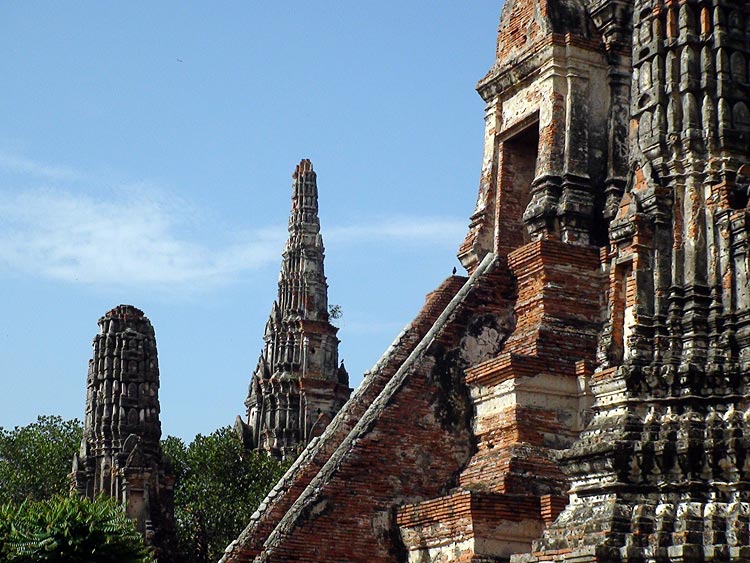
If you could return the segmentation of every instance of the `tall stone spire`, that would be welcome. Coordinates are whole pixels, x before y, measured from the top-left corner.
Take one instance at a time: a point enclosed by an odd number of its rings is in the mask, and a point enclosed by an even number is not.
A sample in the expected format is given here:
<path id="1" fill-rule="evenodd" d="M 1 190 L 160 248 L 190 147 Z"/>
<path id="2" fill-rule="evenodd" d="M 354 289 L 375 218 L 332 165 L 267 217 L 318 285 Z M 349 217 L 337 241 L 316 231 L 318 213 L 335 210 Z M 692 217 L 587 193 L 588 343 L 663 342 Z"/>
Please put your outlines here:
<path id="1" fill-rule="evenodd" d="M 159 371 L 154 328 L 142 311 L 130 305 L 121 305 L 107 312 L 98 322 L 100 330 L 93 340 L 94 354 L 89 363 L 84 434 L 80 452 L 74 455 L 72 479 L 77 493 L 92 499 L 101 493 L 125 503 L 127 514 L 136 521 L 137 528 L 145 537 L 147 543 L 156 547 L 159 563 L 172 561 L 170 553 L 174 553 L 173 477 L 165 466 L 160 445 L 161 431 L 159 415 Z"/>
<path id="2" fill-rule="evenodd" d="M 299 447 L 323 430 L 349 397 L 348 375 L 343 364 L 339 365 L 337 329 L 329 321 L 326 277 L 324 273 L 324 249 L 318 214 L 318 195 L 315 172 L 310 161 L 304 158 L 297 166 L 293 175 L 292 202 L 288 228 L 289 236 L 282 254 L 283 259 L 278 284 L 278 295 L 265 328 L 263 349 L 251 381 L 247 401 L 247 424 L 238 418 L 237 427 L 248 447 L 267 451 L 277 458 L 287 458 L 295 456 Z"/>

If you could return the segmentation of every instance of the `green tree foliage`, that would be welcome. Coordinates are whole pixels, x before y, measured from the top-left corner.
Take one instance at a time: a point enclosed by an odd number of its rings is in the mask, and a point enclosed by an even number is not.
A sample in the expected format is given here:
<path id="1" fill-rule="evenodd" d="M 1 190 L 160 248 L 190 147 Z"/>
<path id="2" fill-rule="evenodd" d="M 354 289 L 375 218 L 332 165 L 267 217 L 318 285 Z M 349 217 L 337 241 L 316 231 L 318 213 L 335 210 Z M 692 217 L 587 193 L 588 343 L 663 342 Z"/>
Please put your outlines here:
<path id="1" fill-rule="evenodd" d="M 68 490 L 68 476 L 70 472 L 73 455 L 80 445 L 82 436 L 82 428 L 79 420 L 64 420 L 58 416 L 39 416 L 36 422 L 10 430 L 0 427 L 0 503 L 12 502 L 18 504 L 25 500 L 41 500 L 50 498 L 57 494 L 66 494 Z"/>
<path id="2" fill-rule="evenodd" d="M 343 314 L 343 310 L 340 304 L 333 304 L 328 307 L 329 317 L 330 319 L 334 320 L 342 318 Z"/>
<path id="3" fill-rule="evenodd" d="M 111 499 L 101 497 L 93 501 L 75 496 L 56 496 L 51 499 L 35 502 L 25 501 L 17 506 L 10 503 L 0 506 L 0 557 L 9 563 L 35 563 L 39 562 L 72 563 L 153 563 L 153 559 L 134 523 L 125 514 L 123 506 Z"/>
<path id="4" fill-rule="evenodd" d="M 202 563 L 218 560 L 229 543 L 237 537 L 269 490 L 282 475 L 287 466 L 261 453 L 245 451 L 239 439 L 229 427 L 224 427 L 207 436 L 197 435 L 192 443 L 186 445 L 182 440 L 170 436 L 163 443 L 164 452 L 170 460 L 176 477 L 175 492 L 175 515 L 177 523 L 181 559 L 187 563 Z"/>

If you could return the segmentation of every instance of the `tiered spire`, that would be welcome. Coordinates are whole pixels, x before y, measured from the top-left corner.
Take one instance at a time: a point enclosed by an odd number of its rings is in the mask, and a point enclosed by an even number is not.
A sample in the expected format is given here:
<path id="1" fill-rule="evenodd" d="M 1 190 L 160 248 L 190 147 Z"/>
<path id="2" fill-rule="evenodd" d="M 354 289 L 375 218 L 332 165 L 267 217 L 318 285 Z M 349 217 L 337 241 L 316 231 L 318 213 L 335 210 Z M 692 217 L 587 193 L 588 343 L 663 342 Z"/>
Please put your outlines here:
<path id="1" fill-rule="evenodd" d="M 77 493 L 92 499 L 101 494 L 120 500 L 148 543 L 156 547 L 160 563 L 171 561 L 174 537 L 173 506 L 172 502 L 174 478 L 165 468 L 160 444 L 161 430 L 159 415 L 159 371 L 154 329 L 143 311 L 129 305 L 119 305 L 99 319 L 100 332 L 95 337 L 93 343 L 94 352 L 89 364 L 84 435 L 79 453 L 74 455 L 72 479 Z"/>
<path id="2" fill-rule="evenodd" d="M 278 294 L 265 329 L 264 346 L 251 382 L 247 401 L 247 425 L 238 419 L 238 426 L 248 447 L 265 450 L 280 458 L 294 457 L 300 444 L 304 444 L 323 429 L 348 398 L 350 392 L 346 370 L 338 364 L 338 346 L 337 329 L 329 321 L 326 277 L 324 273 L 324 249 L 318 214 L 318 193 L 315 173 L 311 162 L 305 158 L 297 166 L 293 175 L 292 204 L 288 227 L 289 237 L 285 245 L 278 287 Z"/>

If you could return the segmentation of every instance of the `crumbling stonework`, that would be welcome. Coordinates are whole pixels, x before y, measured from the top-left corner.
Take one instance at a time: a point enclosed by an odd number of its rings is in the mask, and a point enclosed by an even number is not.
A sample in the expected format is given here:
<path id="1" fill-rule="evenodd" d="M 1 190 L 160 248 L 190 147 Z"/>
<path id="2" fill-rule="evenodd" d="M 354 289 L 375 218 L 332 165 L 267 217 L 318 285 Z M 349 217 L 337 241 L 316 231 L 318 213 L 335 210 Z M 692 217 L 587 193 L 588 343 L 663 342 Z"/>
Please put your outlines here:
<path id="1" fill-rule="evenodd" d="M 252 377 L 247 400 L 247 422 L 238 417 L 235 426 L 248 448 L 263 450 L 280 459 L 294 458 L 311 439 L 320 435 L 351 394 L 347 371 L 338 361 L 338 329 L 329 322 L 327 284 L 324 272 L 324 250 L 318 215 L 318 196 L 316 174 L 309 160 L 302 160 L 293 174 L 292 206 L 289 222 L 289 237 L 284 249 L 278 288 L 278 294 L 265 329 L 263 349 Z"/>
<path id="2" fill-rule="evenodd" d="M 99 321 L 100 331 L 93 340 L 94 355 L 89 364 L 84 431 L 80 452 L 74 455 L 72 477 L 74 490 L 92 500 L 101 494 L 117 499 L 125 505 L 127 514 L 136 522 L 136 527 L 145 537 L 147 544 L 155 546 L 159 563 L 174 561 L 175 533 L 173 510 L 173 478 L 162 457 L 158 391 L 159 387 L 159 372 L 156 344 L 153 327 L 142 311 L 130 305 L 120 305 L 107 313 Z"/>
<path id="3" fill-rule="evenodd" d="M 495 64 L 477 87 L 486 104 L 484 157 L 477 204 L 458 254 L 470 277 L 451 277 L 433 294 L 321 436 L 311 442 L 226 552 L 224 562 L 513 562 L 567 561 L 579 563 L 750 561 L 750 287 L 748 191 L 750 184 L 750 4 L 742 0 L 506 0 L 501 17 Z"/>
<path id="4" fill-rule="evenodd" d="M 592 384 L 596 399 L 593 421 L 572 448 L 564 453 L 561 465 L 571 481 L 571 503 L 528 555 L 515 558 L 518 563 L 547 560 L 604 561 L 750 561 L 749 500 L 750 452 L 748 375 L 750 371 L 750 300 L 748 294 L 747 190 L 743 176 L 750 160 L 747 67 L 750 56 L 750 5 L 744 1 L 688 1 L 641 0 L 620 5 L 631 17 L 617 21 L 614 10 L 600 12 L 599 26 L 620 26 L 632 39 L 632 84 L 630 110 L 629 171 L 626 190 L 609 223 L 609 243 L 601 255 L 607 282 L 606 322 L 598 350 L 599 369 Z"/>

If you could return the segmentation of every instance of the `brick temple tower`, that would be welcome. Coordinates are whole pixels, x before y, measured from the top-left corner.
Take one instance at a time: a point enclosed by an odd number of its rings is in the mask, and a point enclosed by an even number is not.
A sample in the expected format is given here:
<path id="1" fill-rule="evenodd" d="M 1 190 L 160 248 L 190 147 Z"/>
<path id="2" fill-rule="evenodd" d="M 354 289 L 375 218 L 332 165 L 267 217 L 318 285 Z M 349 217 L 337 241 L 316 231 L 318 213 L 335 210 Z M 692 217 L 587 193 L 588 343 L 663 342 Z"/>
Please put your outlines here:
<path id="1" fill-rule="evenodd" d="M 72 478 L 73 484 L 78 493 L 91 499 L 103 494 L 124 502 L 128 516 L 135 520 L 137 528 L 145 537 L 147 544 L 154 546 L 160 563 L 173 561 L 175 533 L 173 510 L 173 477 L 165 466 L 160 445 L 161 431 L 159 415 L 159 372 L 154 328 L 142 311 L 130 305 L 121 305 L 106 313 L 99 321 L 100 330 L 93 340 L 94 354 L 89 364 L 84 432 L 80 452 L 74 455 Z"/>
<path id="2" fill-rule="evenodd" d="M 238 418 L 236 426 L 247 447 L 267 451 L 276 458 L 285 459 L 296 456 L 299 448 L 321 433 L 347 400 L 351 392 L 348 376 L 343 364 L 339 365 L 337 329 L 329 321 L 327 285 L 324 269 L 324 249 L 318 214 L 318 194 L 315 173 L 311 162 L 305 159 L 298 164 L 293 175 L 292 204 L 288 227 L 289 237 L 284 248 L 277 297 L 265 328 L 263 349 L 252 377 L 246 402 L 247 422 Z"/>
<path id="3" fill-rule="evenodd" d="M 388 563 L 691 563 L 750 562 L 750 3 L 746 0 L 505 0 L 493 66 L 477 87 L 486 106 L 484 156 L 477 204 L 458 255 L 469 277 L 452 276 L 429 295 L 423 308 L 380 359 L 320 440 L 310 446 L 274 489 L 223 559 L 230 563 L 306 561 Z"/>

